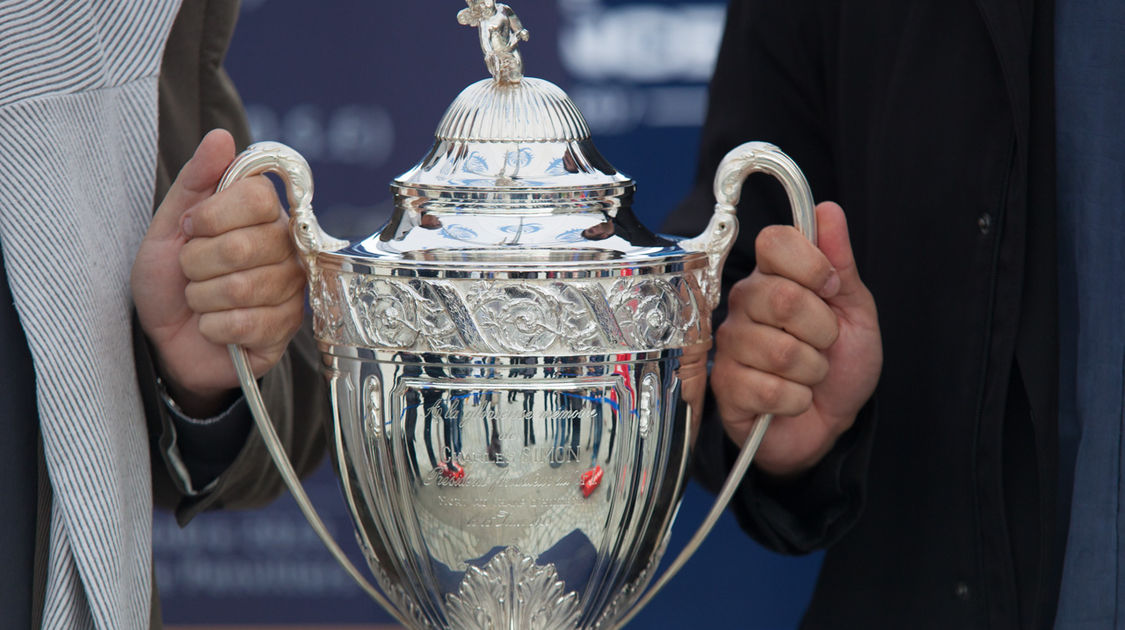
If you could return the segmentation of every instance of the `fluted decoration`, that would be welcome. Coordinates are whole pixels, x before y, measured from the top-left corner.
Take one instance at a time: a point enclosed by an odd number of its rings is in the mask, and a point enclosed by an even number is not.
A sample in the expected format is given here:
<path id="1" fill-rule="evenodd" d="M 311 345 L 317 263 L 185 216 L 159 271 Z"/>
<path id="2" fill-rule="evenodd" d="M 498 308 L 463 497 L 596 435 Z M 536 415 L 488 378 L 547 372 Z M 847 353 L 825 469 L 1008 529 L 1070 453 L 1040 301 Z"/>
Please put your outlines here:
<path id="1" fill-rule="evenodd" d="M 589 139 L 590 131 L 583 117 L 571 99 L 556 85 L 540 79 L 525 77 L 520 83 L 500 84 L 491 79 L 482 80 L 467 87 L 450 106 L 441 121 L 435 134 L 438 140 L 481 142 L 562 142 Z"/>

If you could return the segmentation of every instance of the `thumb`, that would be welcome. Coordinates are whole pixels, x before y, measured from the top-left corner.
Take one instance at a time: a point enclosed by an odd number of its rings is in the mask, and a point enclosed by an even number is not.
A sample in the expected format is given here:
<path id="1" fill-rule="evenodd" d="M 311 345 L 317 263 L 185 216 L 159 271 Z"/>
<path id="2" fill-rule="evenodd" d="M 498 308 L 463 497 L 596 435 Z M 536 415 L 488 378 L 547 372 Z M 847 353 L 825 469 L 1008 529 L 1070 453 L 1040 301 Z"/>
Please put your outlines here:
<path id="1" fill-rule="evenodd" d="M 234 140 L 230 133 L 222 129 L 215 129 L 207 134 L 200 143 L 191 159 L 184 165 L 155 214 L 149 230 L 150 235 L 159 238 L 171 238 L 179 232 L 181 219 L 185 211 L 212 195 L 222 175 L 234 158 Z"/>
<path id="2" fill-rule="evenodd" d="M 856 303 L 868 293 L 858 274 L 852 248 L 845 214 L 842 208 L 834 202 L 823 202 L 815 208 L 817 221 L 818 237 L 818 247 L 835 269 L 839 279 L 839 289 L 830 297 L 832 302 L 842 306 L 846 306 Z"/>

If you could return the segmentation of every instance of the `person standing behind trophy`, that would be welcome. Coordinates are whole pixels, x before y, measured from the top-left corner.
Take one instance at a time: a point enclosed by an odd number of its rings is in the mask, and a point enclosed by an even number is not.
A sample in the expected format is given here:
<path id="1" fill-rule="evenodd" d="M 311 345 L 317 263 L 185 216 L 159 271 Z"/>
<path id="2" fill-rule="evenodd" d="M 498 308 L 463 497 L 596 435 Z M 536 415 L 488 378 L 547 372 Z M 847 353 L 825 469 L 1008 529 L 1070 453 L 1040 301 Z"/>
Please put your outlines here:
<path id="1" fill-rule="evenodd" d="M 790 554 L 828 547 L 803 628 L 1125 628 L 1122 532 L 1122 443 L 1125 269 L 1125 4 L 1114 2 L 956 0 L 943 3 L 733 0 L 712 84 L 696 188 L 668 225 L 674 232 L 697 233 L 693 216 L 707 216 L 714 168 L 726 150 L 749 139 L 775 142 L 803 167 L 818 198 L 839 201 L 848 213 L 856 265 L 879 306 L 878 318 L 851 264 L 842 214 L 833 204 L 819 205 L 820 253 L 788 228 L 762 226 L 786 222 L 784 200 L 765 178 L 753 178 L 743 192 L 741 237 L 726 266 L 730 308 L 720 314 L 712 381 L 714 417 L 703 426 L 696 470 L 712 486 L 722 478 L 755 413 L 777 412 L 756 467 L 736 497 L 734 508 L 744 528 L 769 547 Z M 877 361 L 880 338 L 886 363 Z"/>
<path id="2" fill-rule="evenodd" d="M 179 2 L 174 0 L 91 3 L 72 0 L 19 0 L 0 4 L 0 351 L 0 412 L 5 436 L 0 441 L 0 562 L 0 609 L 4 627 L 127 630 L 160 627 L 151 560 L 152 501 L 175 509 L 181 524 L 205 509 L 262 504 L 283 489 L 250 419 L 224 344 L 247 346 L 271 413 L 299 469 L 309 470 L 324 450 L 319 424 L 328 407 L 310 334 L 302 331 L 304 275 L 295 259 L 276 195 L 266 179 L 247 180 L 215 196 L 216 181 L 248 135 L 240 103 L 221 66 L 238 10 L 235 1 Z"/>

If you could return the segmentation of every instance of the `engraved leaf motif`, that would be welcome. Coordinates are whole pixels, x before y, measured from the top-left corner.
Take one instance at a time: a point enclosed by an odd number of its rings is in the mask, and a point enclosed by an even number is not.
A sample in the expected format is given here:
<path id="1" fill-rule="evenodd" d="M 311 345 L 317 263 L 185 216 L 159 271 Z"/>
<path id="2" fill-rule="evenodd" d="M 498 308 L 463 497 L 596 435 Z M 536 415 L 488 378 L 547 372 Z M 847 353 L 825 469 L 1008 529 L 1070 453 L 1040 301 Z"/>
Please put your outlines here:
<path id="1" fill-rule="evenodd" d="M 550 347 L 558 337 L 558 304 L 546 295 L 527 286 L 509 286 L 496 290 L 483 284 L 476 286 L 470 294 L 470 301 L 473 305 L 473 314 L 482 332 L 486 334 L 494 346 L 505 351 L 516 352 L 540 351 Z"/>
<path id="2" fill-rule="evenodd" d="M 497 630 L 509 628 L 534 628 L 540 630 L 572 630 L 577 624 L 580 612 L 577 592 L 566 592 L 565 584 L 559 579 L 553 564 L 542 566 L 536 564 L 535 560 L 512 546 L 493 557 L 483 568 L 470 566 L 461 583 L 457 594 L 448 594 L 447 599 L 450 626 L 465 630 Z"/>
<path id="3" fill-rule="evenodd" d="M 410 282 L 410 287 L 415 294 L 416 305 L 418 310 L 418 321 L 421 335 L 433 350 L 454 350 L 464 347 L 465 343 L 459 333 L 458 324 L 447 310 L 447 306 L 441 294 L 434 285 L 415 279 Z"/>
<path id="4" fill-rule="evenodd" d="M 615 283 L 612 301 L 614 310 L 624 332 L 635 347 L 660 347 L 672 343 L 681 332 L 682 316 L 679 296 L 675 289 L 664 280 L 649 280 L 634 284 L 621 282 Z"/>
<path id="5" fill-rule="evenodd" d="M 338 292 L 339 277 L 334 274 L 319 273 L 311 276 L 310 281 L 310 304 L 314 315 L 313 322 L 315 336 L 319 339 L 338 342 L 343 324 L 343 312 Z"/>
<path id="6" fill-rule="evenodd" d="M 379 279 L 366 281 L 358 276 L 350 288 L 349 297 L 359 327 L 372 342 L 385 346 L 399 348 L 409 348 L 418 337 L 417 310 L 416 301 L 406 287 Z"/>
<path id="7" fill-rule="evenodd" d="M 605 343 L 602 334 L 602 326 L 588 305 L 579 288 L 561 283 L 557 283 L 551 287 L 559 305 L 560 326 L 562 335 L 572 350 L 585 351 L 594 349 Z"/>
<path id="8" fill-rule="evenodd" d="M 419 352 L 432 351 L 494 352 L 525 354 L 549 350 L 591 353 L 619 352 L 622 348 L 659 349 L 697 343 L 709 334 L 709 285 L 711 269 L 679 274 L 617 278 L 584 283 L 554 281 L 538 283 L 519 279 L 466 280 L 458 279 L 398 278 L 330 271 L 310 277 L 310 295 L 317 338 L 339 344 Z"/>

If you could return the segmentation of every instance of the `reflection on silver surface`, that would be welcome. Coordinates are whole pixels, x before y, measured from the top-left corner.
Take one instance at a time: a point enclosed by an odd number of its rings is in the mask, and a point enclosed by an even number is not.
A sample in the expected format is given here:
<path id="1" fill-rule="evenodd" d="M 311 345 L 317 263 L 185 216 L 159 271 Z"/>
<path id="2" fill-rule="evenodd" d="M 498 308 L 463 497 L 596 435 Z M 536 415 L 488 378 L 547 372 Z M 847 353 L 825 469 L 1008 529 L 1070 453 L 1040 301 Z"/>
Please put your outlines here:
<path id="1" fill-rule="evenodd" d="M 337 420 L 348 468 L 344 477 L 351 506 L 357 523 L 366 523 L 366 552 L 389 575 L 409 576 L 409 592 L 386 589 L 400 607 L 417 606 L 436 627 L 596 627 L 609 598 L 646 579 L 649 562 L 666 534 L 682 481 L 689 428 L 687 416 L 660 402 L 677 399 L 681 383 L 676 373 L 684 356 L 678 351 L 608 356 L 538 357 L 472 359 L 447 355 L 377 352 L 357 354 L 352 348 L 322 346 L 336 396 Z M 560 598 L 573 602 L 574 614 L 557 617 L 571 625 L 464 625 L 463 610 L 484 593 L 520 588 L 519 607 L 505 613 L 522 620 L 555 613 Z M 344 415 L 356 407 L 357 383 L 362 383 L 367 412 L 362 423 Z M 381 389 L 382 401 L 374 403 L 370 396 Z M 377 418 L 369 410 L 384 409 Z"/>

